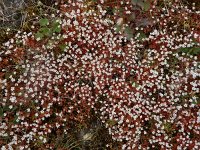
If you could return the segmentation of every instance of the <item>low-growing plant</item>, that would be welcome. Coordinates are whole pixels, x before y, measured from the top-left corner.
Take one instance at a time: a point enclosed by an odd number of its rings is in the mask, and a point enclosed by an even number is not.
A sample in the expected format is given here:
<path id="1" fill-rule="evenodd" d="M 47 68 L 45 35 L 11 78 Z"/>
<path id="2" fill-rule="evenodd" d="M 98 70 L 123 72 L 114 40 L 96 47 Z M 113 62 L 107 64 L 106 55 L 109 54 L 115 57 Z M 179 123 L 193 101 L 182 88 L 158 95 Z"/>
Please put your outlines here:
<path id="1" fill-rule="evenodd" d="M 200 73 L 199 62 L 199 54 L 200 38 L 198 22 L 199 12 L 195 7 L 191 9 L 184 7 L 180 0 L 156 1 L 129 0 L 125 1 L 101 0 L 69 1 L 57 3 L 59 9 L 50 15 L 46 14 L 38 19 L 32 26 L 33 32 L 18 32 L 16 36 L 3 44 L 0 54 L 0 89 L 1 105 L 0 114 L 1 118 L 0 133 L 2 149 L 8 149 L 12 147 L 19 149 L 87 149 L 130 149 L 199 149 L 199 98 Z M 93 122 L 98 119 L 100 126 Z"/>

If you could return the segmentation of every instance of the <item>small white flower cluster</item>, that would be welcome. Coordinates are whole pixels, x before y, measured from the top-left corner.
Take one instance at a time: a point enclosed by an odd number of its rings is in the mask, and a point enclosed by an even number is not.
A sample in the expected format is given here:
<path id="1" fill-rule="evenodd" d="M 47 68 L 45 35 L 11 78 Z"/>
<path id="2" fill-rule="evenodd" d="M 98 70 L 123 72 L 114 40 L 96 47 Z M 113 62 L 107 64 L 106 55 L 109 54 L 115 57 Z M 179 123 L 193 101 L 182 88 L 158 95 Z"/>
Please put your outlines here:
<path id="1" fill-rule="evenodd" d="M 9 106 L 10 111 L 3 113 L 0 135 L 2 137 L 11 136 L 11 143 L 5 143 L 2 148 L 3 149 L 8 146 L 18 147 L 20 149 L 28 149 L 32 142 L 45 144 L 52 141 L 48 137 L 55 130 L 59 130 L 67 132 L 71 122 L 76 121 L 82 122 L 85 118 L 90 117 L 90 113 L 92 109 L 99 114 L 101 119 L 106 125 L 113 139 L 124 143 L 122 149 L 179 149 L 191 148 L 198 149 L 199 119 L 199 92 L 200 78 L 199 55 L 191 55 L 183 51 L 195 46 L 199 46 L 199 42 L 192 42 L 193 38 L 198 39 L 199 35 L 195 30 L 181 34 L 176 32 L 176 28 L 170 28 L 166 27 L 152 30 L 149 35 L 141 41 L 132 38 L 129 40 L 123 35 L 114 33 L 114 20 L 103 19 L 106 12 L 102 6 L 98 5 L 97 10 L 84 11 L 86 7 L 82 1 L 73 2 L 69 1 L 66 5 L 66 12 L 57 12 L 61 17 L 63 31 L 59 34 L 53 36 L 50 40 L 55 40 L 49 48 L 44 45 L 47 43 L 39 43 L 28 33 L 17 33 L 14 39 L 10 39 L 4 46 L 6 50 L 0 53 L 0 58 L 3 63 L 0 67 L 5 77 L 0 84 L 3 99 L 2 107 Z M 63 43 L 68 46 L 61 53 L 57 54 L 59 43 Z M 15 45 L 17 40 L 21 41 L 25 48 L 21 48 Z M 19 61 L 14 54 L 21 57 Z M 45 148 L 50 149 L 48 143 Z M 11 120 L 14 124 L 9 124 Z M 120 19 L 117 23 L 121 23 Z"/>

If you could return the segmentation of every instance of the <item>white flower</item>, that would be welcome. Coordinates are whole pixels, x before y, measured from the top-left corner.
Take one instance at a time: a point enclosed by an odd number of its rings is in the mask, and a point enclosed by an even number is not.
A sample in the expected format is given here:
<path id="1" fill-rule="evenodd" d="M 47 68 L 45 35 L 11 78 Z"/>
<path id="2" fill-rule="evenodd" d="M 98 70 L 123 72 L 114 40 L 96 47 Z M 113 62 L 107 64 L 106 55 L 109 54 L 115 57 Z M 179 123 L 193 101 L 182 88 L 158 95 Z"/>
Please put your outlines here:
<path id="1" fill-rule="evenodd" d="M 2 145 L 1 150 L 7 150 L 5 146 L 3 146 Z"/>
<path id="2" fill-rule="evenodd" d="M 8 55 L 6 54 L 11 54 L 11 51 L 9 50 L 7 50 L 5 54 Z"/>
<path id="3" fill-rule="evenodd" d="M 11 97 L 10 100 L 12 103 L 16 102 L 16 97 Z"/>
<path id="4" fill-rule="evenodd" d="M 197 118 L 197 123 L 200 123 L 200 112 L 198 112 L 197 115 L 198 115 Z"/>
<path id="5" fill-rule="evenodd" d="M 73 20 L 73 24 L 76 26 L 77 26 L 79 25 L 78 21 L 75 20 L 74 22 Z"/>
<path id="6" fill-rule="evenodd" d="M 125 150 L 127 146 L 125 144 L 122 146 L 122 150 Z"/>

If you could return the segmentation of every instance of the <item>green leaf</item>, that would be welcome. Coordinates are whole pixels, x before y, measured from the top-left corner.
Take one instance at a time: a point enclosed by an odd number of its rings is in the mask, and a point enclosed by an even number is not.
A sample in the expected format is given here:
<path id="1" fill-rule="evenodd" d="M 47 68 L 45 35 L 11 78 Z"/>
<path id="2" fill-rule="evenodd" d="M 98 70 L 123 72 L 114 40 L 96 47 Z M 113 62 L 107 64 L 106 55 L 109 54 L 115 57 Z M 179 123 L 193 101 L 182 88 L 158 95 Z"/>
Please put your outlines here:
<path id="1" fill-rule="evenodd" d="M 188 53 L 190 49 L 191 48 L 186 48 L 188 47 L 184 48 L 180 48 L 180 51 L 186 53 Z"/>
<path id="2" fill-rule="evenodd" d="M 137 38 L 137 40 L 142 41 L 145 37 L 146 39 L 146 36 L 144 32 L 140 31 L 139 34 L 140 34 Z"/>
<path id="3" fill-rule="evenodd" d="M 13 120 L 13 123 L 15 124 L 19 123 L 17 122 L 18 116 L 16 114 Z"/>
<path id="4" fill-rule="evenodd" d="M 10 110 L 8 105 L 7 105 L 3 107 L 3 111 L 7 111 L 6 112 Z"/>
<path id="5" fill-rule="evenodd" d="M 131 21 L 134 21 L 136 17 L 136 14 L 134 12 L 127 18 Z"/>
<path id="6" fill-rule="evenodd" d="M 11 72 L 6 72 L 5 75 L 5 79 L 9 79 L 12 74 Z"/>
<path id="7" fill-rule="evenodd" d="M 56 25 L 53 29 L 53 33 L 54 32 L 60 33 L 61 31 L 61 26 L 59 24 L 57 27 Z"/>
<path id="8" fill-rule="evenodd" d="M 174 129 L 172 129 L 172 124 L 168 122 L 164 123 L 163 127 L 164 125 L 164 129 L 166 132 L 170 132 Z"/>
<path id="9" fill-rule="evenodd" d="M 141 7 L 143 10 L 144 8 L 144 2 L 142 0 L 138 0 L 137 3 L 137 5 Z"/>
<path id="10" fill-rule="evenodd" d="M 107 7 L 106 10 L 107 14 L 112 15 L 114 14 L 114 8 L 110 7 Z"/>
<path id="11" fill-rule="evenodd" d="M 106 123 L 110 126 L 113 126 L 117 124 L 117 121 L 110 119 L 109 120 L 108 119 Z"/>
<path id="12" fill-rule="evenodd" d="M 44 35 L 48 36 L 51 35 L 51 30 L 49 28 L 45 27 L 42 28 L 38 31 Z"/>
<path id="13" fill-rule="evenodd" d="M 198 45 L 199 42 L 194 38 L 192 38 L 192 42 L 196 45 Z"/>
<path id="14" fill-rule="evenodd" d="M 65 44 L 62 44 L 59 46 L 62 51 L 63 51 L 69 47 Z"/>
<path id="15" fill-rule="evenodd" d="M 55 32 L 60 33 L 61 31 L 61 26 L 59 22 L 60 21 L 55 21 L 53 22 L 52 31 Z"/>
<path id="16" fill-rule="evenodd" d="M 150 1 L 148 0 L 145 2 L 144 3 L 143 7 L 144 11 L 148 11 L 150 8 Z"/>
<path id="17" fill-rule="evenodd" d="M 133 0 L 131 1 L 133 5 L 136 5 L 138 2 L 138 0 Z"/>
<path id="18" fill-rule="evenodd" d="M 0 117 L 3 117 L 3 108 L 0 108 Z"/>
<path id="19" fill-rule="evenodd" d="M 200 54 L 200 47 L 195 47 L 191 50 L 193 51 L 192 54 L 196 55 Z"/>
<path id="20" fill-rule="evenodd" d="M 135 82 L 134 83 L 133 81 L 132 86 L 136 88 L 139 87 L 139 84 Z"/>
<path id="21" fill-rule="evenodd" d="M 43 18 L 39 20 L 39 22 L 40 26 L 45 26 L 49 24 L 49 22 L 47 18 Z"/>
<path id="22" fill-rule="evenodd" d="M 115 30 L 118 34 L 121 30 L 122 26 L 120 25 L 115 25 Z"/>
<path id="23" fill-rule="evenodd" d="M 126 27 L 124 31 L 127 38 L 127 39 L 131 40 L 129 39 L 133 38 L 133 32 L 131 28 L 130 27 Z"/>
<path id="24" fill-rule="evenodd" d="M 189 54 L 190 55 L 196 55 L 200 54 L 200 47 L 186 47 L 184 48 L 180 48 L 179 51 L 185 53 Z"/>
<path id="25" fill-rule="evenodd" d="M 60 24 L 61 20 L 59 19 L 57 19 L 53 21 L 52 26 L 52 31 L 55 32 L 60 33 L 61 31 L 61 25 Z"/>
<path id="26" fill-rule="evenodd" d="M 37 32 L 35 36 L 37 40 L 38 39 L 41 40 L 44 36 L 42 33 L 38 32 Z"/>
<path id="27" fill-rule="evenodd" d="M 22 43 L 19 39 L 16 39 L 16 44 L 18 45 Z"/>

